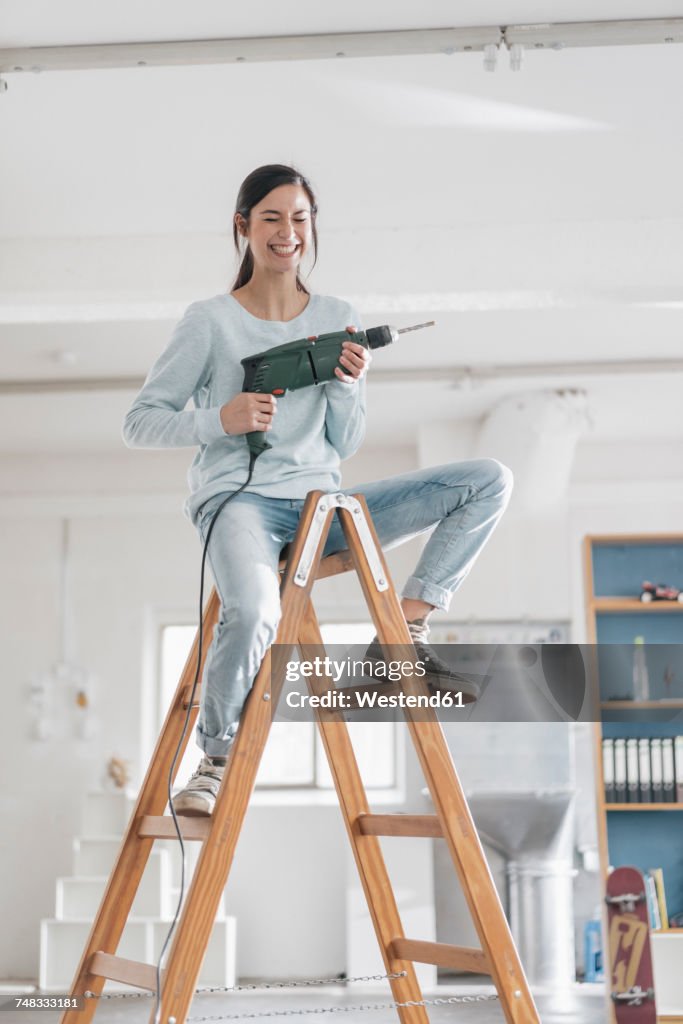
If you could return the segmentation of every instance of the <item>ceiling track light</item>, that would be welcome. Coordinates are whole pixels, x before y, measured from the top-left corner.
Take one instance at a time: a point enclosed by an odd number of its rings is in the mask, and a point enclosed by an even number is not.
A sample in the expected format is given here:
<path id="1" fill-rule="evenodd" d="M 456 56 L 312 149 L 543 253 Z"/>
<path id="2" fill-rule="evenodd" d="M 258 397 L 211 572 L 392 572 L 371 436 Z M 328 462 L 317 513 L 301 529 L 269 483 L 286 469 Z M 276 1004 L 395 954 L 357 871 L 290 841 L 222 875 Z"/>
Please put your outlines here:
<path id="1" fill-rule="evenodd" d="M 491 73 L 496 71 L 497 66 L 499 49 L 497 44 L 492 43 L 488 43 L 483 48 L 484 57 L 483 62 L 484 70 Z"/>
<path id="2" fill-rule="evenodd" d="M 488 25 L 360 32 L 186 40 L 0 48 L 0 75 L 18 72 L 174 66 L 339 59 L 340 55 L 351 58 L 483 52 L 486 70 L 495 70 L 499 48 L 504 45 L 509 51 L 513 69 L 518 69 L 522 51 L 534 49 L 558 50 L 567 47 L 595 47 L 683 43 L 683 17 L 508 25 Z"/>
<path id="3" fill-rule="evenodd" d="M 524 48 L 520 43 L 514 43 L 509 46 L 510 71 L 516 72 L 521 70 Z"/>

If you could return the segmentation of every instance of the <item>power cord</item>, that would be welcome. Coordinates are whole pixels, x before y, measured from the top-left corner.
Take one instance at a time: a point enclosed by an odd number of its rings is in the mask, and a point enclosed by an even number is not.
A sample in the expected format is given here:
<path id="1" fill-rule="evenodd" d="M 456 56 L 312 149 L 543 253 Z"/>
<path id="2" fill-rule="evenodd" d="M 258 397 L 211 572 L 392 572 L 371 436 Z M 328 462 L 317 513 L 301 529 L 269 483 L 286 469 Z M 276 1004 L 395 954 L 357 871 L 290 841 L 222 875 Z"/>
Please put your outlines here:
<path id="1" fill-rule="evenodd" d="M 219 515 L 224 507 L 246 489 L 251 480 L 256 460 L 261 452 L 250 451 L 250 458 L 247 478 L 237 491 L 230 493 L 216 510 L 212 518 L 205 540 L 201 563 L 199 601 L 199 617 L 197 659 L 196 671 L 181 735 L 170 767 L 167 782 L 167 793 L 169 806 L 181 853 L 181 872 L 180 891 L 176 911 L 160 953 L 156 966 L 155 1011 L 154 1019 L 155 1024 L 160 1024 L 161 1004 L 161 966 L 168 946 L 178 921 L 185 891 L 186 851 L 176 813 L 173 806 L 172 786 L 177 763 L 190 720 L 195 694 L 199 681 L 203 639 L 203 597 L 206 559 L 210 538 Z"/>

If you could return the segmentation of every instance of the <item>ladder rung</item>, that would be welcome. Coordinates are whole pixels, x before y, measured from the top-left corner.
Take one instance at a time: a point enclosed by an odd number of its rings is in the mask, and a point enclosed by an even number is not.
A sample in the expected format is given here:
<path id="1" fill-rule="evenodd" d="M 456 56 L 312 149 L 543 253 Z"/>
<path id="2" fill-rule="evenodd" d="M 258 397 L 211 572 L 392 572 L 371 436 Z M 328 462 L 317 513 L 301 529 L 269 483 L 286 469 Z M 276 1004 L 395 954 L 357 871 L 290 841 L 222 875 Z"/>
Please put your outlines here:
<path id="1" fill-rule="evenodd" d="M 361 834 L 368 835 L 440 838 L 444 835 L 437 815 L 397 814 L 360 814 L 356 820 Z"/>
<path id="2" fill-rule="evenodd" d="M 93 954 L 88 971 L 89 974 L 152 991 L 156 991 L 156 966 L 115 956 L 98 950 Z"/>
<path id="3" fill-rule="evenodd" d="M 140 820 L 137 833 L 140 838 L 177 839 L 177 835 L 172 816 L 161 816 L 145 815 Z M 183 839 L 203 841 L 208 837 L 211 825 L 211 819 L 207 817 L 191 817 L 178 815 L 178 821 Z"/>
<path id="4" fill-rule="evenodd" d="M 393 939 L 391 943 L 391 956 L 396 959 L 431 964 L 437 966 L 469 971 L 475 973 L 491 974 L 489 960 L 483 950 L 469 947 L 462 947 L 449 944 L 410 939 L 402 937 Z"/>
<path id="5" fill-rule="evenodd" d="M 315 579 L 320 579 L 352 570 L 354 567 L 353 558 L 349 550 L 344 550 L 327 557 L 321 560 L 317 574 Z"/>
<path id="6" fill-rule="evenodd" d="M 352 553 L 346 549 L 326 557 L 320 561 L 316 579 L 320 579 L 353 570 L 354 567 Z M 287 564 L 287 557 L 282 557 L 279 563 L 279 571 L 283 572 Z"/>
<path id="7" fill-rule="evenodd" d="M 190 696 L 192 692 L 192 687 L 188 686 L 183 694 L 183 703 L 182 705 L 185 710 L 188 708 Z M 198 686 L 195 692 L 195 698 L 192 704 L 192 708 L 199 708 L 200 704 L 200 691 Z"/>

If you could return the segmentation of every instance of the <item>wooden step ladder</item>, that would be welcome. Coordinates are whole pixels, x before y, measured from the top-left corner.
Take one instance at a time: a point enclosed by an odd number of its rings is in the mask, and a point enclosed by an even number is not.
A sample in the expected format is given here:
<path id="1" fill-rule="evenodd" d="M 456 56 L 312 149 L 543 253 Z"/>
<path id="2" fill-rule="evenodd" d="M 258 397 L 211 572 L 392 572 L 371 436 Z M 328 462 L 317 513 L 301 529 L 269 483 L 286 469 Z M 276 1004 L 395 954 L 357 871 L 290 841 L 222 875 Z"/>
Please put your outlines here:
<path id="1" fill-rule="evenodd" d="M 407 723 L 436 811 L 435 815 L 371 814 L 345 721 L 338 713 L 321 711 L 316 717 L 387 974 L 405 973 L 390 981 L 394 1001 L 403 1003 L 423 1000 L 413 964 L 418 962 L 491 975 L 507 1024 L 541 1024 L 438 718 L 432 711 L 405 709 Z M 183 839 L 202 841 L 202 848 L 163 970 L 159 1024 L 182 1024 L 187 1017 L 218 906 L 228 875 L 271 724 L 271 709 L 277 707 L 292 644 L 298 644 L 304 657 L 307 645 L 322 645 L 320 627 L 309 596 L 314 580 L 355 569 L 382 644 L 411 645 L 410 635 L 363 497 L 309 492 L 286 562 L 281 565 L 281 617 L 275 646 L 267 652 L 245 705 L 212 817 L 179 818 Z M 167 777 L 187 713 L 198 653 L 204 660 L 219 612 L 219 599 L 214 589 L 206 606 L 201 653 L 197 635 L 168 713 L 75 977 L 70 995 L 101 994 L 106 978 L 155 992 L 157 967 L 117 957 L 115 953 L 154 840 L 176 838 L 172 817 L 163 815 L 167 802 Z M 447 842 L 482 947 L 478 950 L 405 937 L 378 836 L 441 837 Z M 338 512 L 349 549 L 320 560 L 334 512 Z M 67 1010 L 62 1024 L 88 1024 L 100 1000 L 88 997 L 84 1010 Z M 401 1024 L 428 1024 L 424 1005 L 397 1007 Z M 401 686 L 406 693 L 427 693 L 423 680 L 405 677 Z M 326 692 L 328 681 L 311 677 L 307 681 L 312 692 Z M 194 725 L 199 704 L 193 701 L 190 726 Z M 191 733 L 188 727 L 182 752 Z"/>

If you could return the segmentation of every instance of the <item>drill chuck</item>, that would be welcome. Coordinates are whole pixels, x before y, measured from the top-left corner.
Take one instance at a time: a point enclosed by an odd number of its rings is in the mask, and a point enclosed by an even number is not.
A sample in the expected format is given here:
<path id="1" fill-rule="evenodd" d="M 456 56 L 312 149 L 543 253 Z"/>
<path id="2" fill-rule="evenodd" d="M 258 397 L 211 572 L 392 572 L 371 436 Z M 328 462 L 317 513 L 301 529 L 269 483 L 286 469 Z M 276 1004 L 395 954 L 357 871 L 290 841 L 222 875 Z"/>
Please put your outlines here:
<path id="1" fill-rule="evenodd" d="M 396 328 L 386 325 L 376 327 L 367 329 L 365 333 L 367 338 L 369 348 L 374 349 L 384 347 L 397 341 L 399 337 L 399 333 Z"/>

